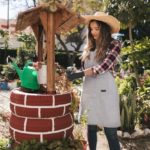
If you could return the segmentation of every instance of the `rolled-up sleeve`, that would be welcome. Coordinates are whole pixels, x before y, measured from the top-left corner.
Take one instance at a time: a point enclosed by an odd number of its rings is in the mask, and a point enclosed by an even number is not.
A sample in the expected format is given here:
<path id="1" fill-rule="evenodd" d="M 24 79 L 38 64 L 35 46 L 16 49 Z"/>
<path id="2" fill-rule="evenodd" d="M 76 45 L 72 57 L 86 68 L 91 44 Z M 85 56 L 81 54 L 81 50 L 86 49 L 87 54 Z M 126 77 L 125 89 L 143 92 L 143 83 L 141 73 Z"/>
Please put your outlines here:
<path id="1" fill-rule="evenodd" d="M 121 48 L 121 44 L 120 41 L 115 40 L 111 42 L 111 48 L 107 55 L 106 56 L 106 57 L 101 64 L 98 65 L 93 67 L 93 71 L 97 73 L 98 74 L 104 73 L 106 71 L 110 69 L 111 69 L 115 62 L 117 58 L 120 53 Z"/>

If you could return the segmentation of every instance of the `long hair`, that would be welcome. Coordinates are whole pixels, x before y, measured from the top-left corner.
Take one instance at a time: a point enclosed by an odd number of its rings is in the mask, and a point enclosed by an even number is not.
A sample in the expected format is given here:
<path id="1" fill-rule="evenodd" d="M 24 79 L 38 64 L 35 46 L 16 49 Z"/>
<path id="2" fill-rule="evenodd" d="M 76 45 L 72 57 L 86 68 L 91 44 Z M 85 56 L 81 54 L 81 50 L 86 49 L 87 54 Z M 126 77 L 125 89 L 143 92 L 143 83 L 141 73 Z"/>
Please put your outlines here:
<path id="1" fill-rule="evenodd" d="M 87 47 L 85 48 L 81 57 L 81 60 L 84 61 L 89 58 L 90 51 L 92 51 L 96 49 L 96 55 L 95 57 L 96 61 L 100 61 L 100 60 L 104 59 L 104 58 L 109 47 L 112 39 L 111 36 L 111 30 L 110 26 L 103 22 L 95 20 L 91 20 L 89 23 L 88 28 L 88 38 Z M 100 33 L 99 37 L 100 37 L 98 41 L 96 42 L 91 33 L 91 29 L 90 26 L 91 22 L 96 22 L 96 23 L 100 28 Z"/>

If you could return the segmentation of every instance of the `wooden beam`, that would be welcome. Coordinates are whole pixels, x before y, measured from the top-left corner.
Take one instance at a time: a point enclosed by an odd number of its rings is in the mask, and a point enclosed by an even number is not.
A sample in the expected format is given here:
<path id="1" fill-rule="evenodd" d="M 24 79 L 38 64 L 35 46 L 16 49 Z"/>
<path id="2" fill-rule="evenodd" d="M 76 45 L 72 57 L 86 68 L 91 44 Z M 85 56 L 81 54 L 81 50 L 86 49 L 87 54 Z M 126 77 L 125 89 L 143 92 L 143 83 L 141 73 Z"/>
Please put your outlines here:
<path id="1" fill-rule="evenodd" d="M 43 27 L 42 26 L 38 24 L 35 24 L 31 26 L 35 35 L 37 42 L 37 49 L 38 61 L 43 61 Z"/>
<path id="2" fill-rule="evenodd" d="M 54 13 L 48 13 L 47 22 L 47 26 L 46 41 L 47 57 L 47 92 L 50 93 L 55 93 L 55 56 L 54 52 L 55 42 L 55 26 L 54 17 Z"/>
<path id="3" fill-rule="evenodd" d="M 48 17 L 48 13 L 45 11 L 41 11 L 40 14 L 40 19 L 44 29 L 45 33 L 47 33 L 47 25 Z"/>

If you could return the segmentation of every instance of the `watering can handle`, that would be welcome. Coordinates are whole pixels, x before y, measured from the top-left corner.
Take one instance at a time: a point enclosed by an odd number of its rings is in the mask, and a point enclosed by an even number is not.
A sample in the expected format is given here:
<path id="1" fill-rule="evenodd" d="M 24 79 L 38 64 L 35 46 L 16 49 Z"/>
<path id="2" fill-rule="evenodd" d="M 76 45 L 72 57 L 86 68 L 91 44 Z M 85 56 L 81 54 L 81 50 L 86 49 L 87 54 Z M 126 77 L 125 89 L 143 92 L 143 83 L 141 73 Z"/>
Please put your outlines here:
<path id="1" fill-rule="evenodd" d="M 11 57 L 9 55 L 6 60 L 8 64 L 10 61 L 12 64 L 13 61 Z"/>

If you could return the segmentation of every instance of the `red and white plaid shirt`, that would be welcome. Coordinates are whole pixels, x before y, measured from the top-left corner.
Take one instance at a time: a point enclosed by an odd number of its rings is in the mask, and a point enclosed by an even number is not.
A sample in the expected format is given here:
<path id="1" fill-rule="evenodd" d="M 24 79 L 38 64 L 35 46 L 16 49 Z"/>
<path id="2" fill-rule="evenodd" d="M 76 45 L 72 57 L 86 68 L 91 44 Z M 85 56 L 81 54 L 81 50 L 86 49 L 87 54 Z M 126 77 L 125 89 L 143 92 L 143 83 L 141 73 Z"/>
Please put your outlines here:
<path id="1" fill-rule="evenodd" d="M 107 54 L 106 57 L 101 64 L 98 65 L 93 67 L 93 71 L 98 74 L 103 73 L 108 70 L 112 70 L 113 66 L 114 65 L 119 54 L 121 49 L 121 45 L 120 41 L 116 40 L 113 40 L 111 43 L 111 48 Z"/>

